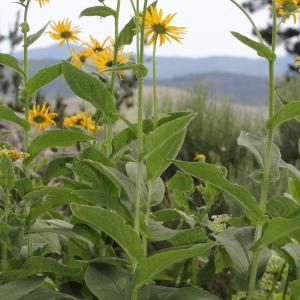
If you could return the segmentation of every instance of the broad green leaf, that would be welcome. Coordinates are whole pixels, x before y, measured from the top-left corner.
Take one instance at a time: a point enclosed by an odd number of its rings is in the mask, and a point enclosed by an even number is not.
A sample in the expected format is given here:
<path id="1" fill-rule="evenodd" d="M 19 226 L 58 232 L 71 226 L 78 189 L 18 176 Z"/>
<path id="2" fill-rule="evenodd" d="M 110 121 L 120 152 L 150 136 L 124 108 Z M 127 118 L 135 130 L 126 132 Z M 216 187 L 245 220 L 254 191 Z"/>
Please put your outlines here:
<path id="1" fill-rule="evenodd" d="M 268 126 L 273 128 L 278 126 L 290 120 L 300 117 L 300 101 L 294 101 L 290 102 L 277 111 L 271 120 L 269 120 L 268 125 Z"/>
<path id="2" fill-rule="evenodd" d="M 14 270 L 0 276 L 0 280 L 3 282 L 8 282 L 14 280 L 18 280 L 27 278 L 39 274 L 53 274 L 70 277 L 76 276 L 80 273 L 81 269 L 72 267 L 66 266 L 60 263 L 53 259 L 40 257 L 36 256 L 32 256 L 19 268 L 16 270 Z"/>
<path id="3" fill-rule="evenodd" d="M 134 276 L 133 283 L 135 286 L 139 287 L 153 279 L 162 271 L 166 269 L 172 265 L 193 257 L 197 256 L 206 257 L 209 255 L 209 251 L 213 245 L 210 243 L 204 243 L 185 249 L 169 250 L 158 253 L 151 256 L 142 260 Z"/>
<path id="4" fill-rule="evenodd" d="M 70 173 L 70 169 L 65 165 L 67 164 L 71 164 L 73 161 L 73 157 L 71 156 L 60 156 L 62 157 L 57 157 L 51 160 L 45 170 L 44 175 L 44 180 L 47 182 L 55 178 L 62 176 L 64 176 Z"/>
<path id="5" fill-rule="evenodd" d="M 3 65 L 7 67 L 24 76 L 24 72 L 20 65 L 18 60 L 14 57 L 8 54 L 0 53 L 0 65 Z"/>
<path id="6" fill-rule="evenodd" d="M 71 208 L 73 213 L 77 218 L 94 227 L 104 232 L 116 241 L 124 250 L 128 255 L 132 261 L 136 262 L 140 262 L 144 259 L 145 255 L 142 243 L 139 237 L 136 233 L 131 226 L 127 225 L 125 219 L 115 213 L 102 208 L 98 208 L 73 204 L 72 203 Z"/>
<path id="7" fill-rule="evenodd" d="M 15 179 L 16 179 L 15 175 L 14 168 L 13 164 L 11 160 L 8 156 L 2 154 L 1 156 L 0 154 L 0 185 L 5 189 L 11 190 L 14 186 Z"/>
<path id="8" fill-rule="evenodd" d="M 234 37 L 236 38 L 241 42 L 251 48 L 257 52 L 259 56 L 265 57 L 267 60 L 271 61 L 275 61 L 276 59 L 276 55 L 270 48 L 263 44 L 255 41 L 237 32 L 231 32 Z"/>
<path id="9" fill-rule="evenodd" d="M 263 248 L 284 237 L 288 237 L 290 236 L 298 230 L 300 230 L 300 217 L 298 214 L 298 216 L 291 218 L 285 218 L 277 217 L 267 221 L 263 228 L 263 233 L 261 239 L 256 243 L 255 247 Z"/>
<path id="10" fill-rule="evenodd" d="M 107 158 L 105 154 L 98 149 L 98 148 L 94 146 L 90 146 L 82 150 L 79 155 L 79 158 L 83 160 L 84 159 L 92 160 L 93 161 L 98 162 L 106 166 L 108 166 L 113 167 L 114 165 L 112 161 L 108 158 Z"/>
<path id="11" fill-rule="evenodd" d="M 116 186 L 122 188 L 126 193 L 130 202 L 128 205 L 132 209 L 133 205 L 135 197 L 135 182 L 131 179 L 116 169 L 111 167 L 106 166 L 99 163 L 88 160 L 85 161 L 85 162 L 100 172 L 113 182 Z"/>
<path id="12" fill-rule="evenodd" d="M 0 285 L 0 290 L 1 300 L 17 300 L 35 290 L 40 287 L 45 278 L 41 277 L 39 278 L 32 278 L 10 282 L 2 285 Z"/>
<path id="13" fill-rule="evenodd" d="M 252 134 L 243 131 L 242 130 L 238 139 L 238 145 L 242 146 L 248 149 L 254 156 L 259 165 L 260 165 L 261 169 L 256 171 L 253 178 L 256 181 L 261 182 L 263 176 L 264 158 L 263 160 L 266 145 L 268 140 L 265 138 L 258 137 Z M 271 158 L 270 173 L 270 181 L 275 182 L 279 180 L 280 174 L 279 170 L 281 159 L 281 154 L 279 149 L 274 143 L 272 146 Z"/>
<path id="14" fill-rule="evenodd" d="M 207 236 L 202 228 L 196 228 L 181 230 L 176 230 L 165 227 L 159 223 L 152 220 L 150 220 L 149 227 L 150 235 L 149 239 L 152 241 L 168 241 L 172 245 L 176 246 L 183 245 L 190 245 L 205 242 L 207 241 Z"/>
<path id="15" fill-rule="evenodd" d="M 287 197 L 279 196 L 270 199 L 267 203 L 267 211 L 272 217 L 276 217 L 289 218 L 295 217 L 300 214 L 300 205 L 295 201 Z"/>
<path id="16" fill-rule="evenodd" d="M 164 298 L 164 300 L 213 300 L 221 300 L 220 298 L 207 291 L 203 289 L 198 287 L 191 286 L 189 287 L 185 287 L 177 289 L 169 295 Z"/>
<path id="17" fill-rule="evenodd" d="M 27 101 L 31 98 L 33 94 L 39 90 L 39 89 L 48 84 L 57 78 L 62 74 L 62 65 L 61 63 L 46 68 L 41 70 L 34 75 L 34 76 L 30 78 L 22 93 L 22 98 L 27 100 Z"/>
<path id="18" fill-rule="evenodd" d="M 291 262 L 294 266 L 297 273 L 298 278 L 299 278 L 300 272 L 300 244 L 296 242 L 291 242 L 293 243 L 289 243 L 283 246 L 281 249 L 282 250 L 290 256 L 291 260 Z"/>
<path id="19" fill-rule="evenodd" d="M 31 208 L 29 218 L 31 225 L 35 222 L 37 218 L 41 216 L 50 210 L 65 205 L 72 203 L 85 204 L 91 204 L 92 202 L 80 196 L 73 190 L 62 187 L 44 187 L 44 188 L 31 192 L 26 195 L 26 200 L 31 204 Z"/>
<path id="20" fill-rule="evenodd" d="M 24 160 L 24 164 L 26 165 L 33 161 L 35 157 L 41 153 L 44 149 L 51 147 L 69 147 L 80 141 L 89 141 L 95 139 L 90 136 L 77 131 L 67 130 L 52 130 L 44 133 L 36 137 L 31 143 L 27 151 L 30 156 Z"/>
<path id="21" fill-rule="evenodd" d="M 63 72 L 65 80 L 70 89 L 79 97 L 89 102 L 97 109 L 103 112 L 108 122 L 115 122 L 117 118 L 116 118 L 115 114 L 117 111 L 114 102 L 113 96 L 103 82 L 101 82 L 98 78 L 83 71 L 66 62 L 63 62 Z"/>
<path id="22" fill-rule="evenodd" d="M 123 300 L 128 298 L 130 293 L 131 285 L 131 274 L 127 271 L 119 267 L 110 264 L 102 263 L 92 263 L 87 267 L 85 274 L 85 280 L 86 284 L 89 289 L 98 299 L 109 300 Z"/>
<path id="23" fill-rule="evenodd" d="M 48 23 L 37 32 L 34 34 L 28 36 L 26 46 L 28 47 L 38 40 L 44 33 L 46 30 L 51 21 L 49 21 Z"/>
<path id="24" fill-rule="evenodd" d="M 193 176 L 208 182 L 219 189 L 229 194 L 239 201 L 243 205 L 247 212 L 247 215 L 253 219 L 258 221 L 261 223 L 265 223 L 265 217 L 262 211 L 253 195 L 245 188 L 236 184 L 229 182 L 225 177 L 221 169 L 218 167 L 211 164 L 198 162 L 198 163 L 185 162 L 181 161 L 174 161 L 175 165 L 187 173 Z"/>
<path id="25" fill-rule="evenodd" d="M 22 118 L 18 117 L 15 112 L 8 107 L 3 105 L 0 105 L 0 119 L 15 123 L 16 124 L 22 127 L 27 130 L 31 129 L 30 128 L 30 124 L 27 121 Z"/>
<path id="26" fill-rule="evenodd" d="M 145 65 L 133 62 L 127 62 L 129 63 L 120 64 L 113 67 L 107 68 L 106 67 L 105 71 L 113 71 L 117 72 L 128 71 L 133 71 L 137 77 L 147 77 L 148 73 L 148 70 L 146 66 Z"/>
<path id="27" fill-rule="evenodd" d="M 177 172 L 168 182 L 168 188 L 175 191 L 186 192 L 192 192 L 195 190 L 194 183 L 194 182 L 191 176 L 187 174 L 181 172 Z"/>
<path id="28" fill-rule="evenodd" d="M 291 300 L 300 300 L 300 279 L 292 281 L 289 284 L 289 285 L 291 292 Z"/>
<path id="29" fill-rule="evenodd" d="M 87 16 L 96 16 L 105 18 L 106 17 L 111 16 L 115 17 L 117 16 L 117 12 L 111 8 L 107 6 L 93 6 L 95 7 L 91 7 L 87 8 L 81 12 L 80 17 Z"/>
<path id="30" fill-rule="evenodd" d="M 179 152 L 184 140 L 187 127 L 192 120 L 194 119 L 195 115 L 194 113 L 190 113 L 189 115 L 178 118 L 163 125 L 157 128 L 151 133 L 146 137 L 146 141 L 147 153 L 144 158 L 146 160 L 147 170 L 147 177 L 149 181 L 153 180 L 159 177 L 171 163 L 171 160 L 176 158 L 176 157 Z"/>
<path id="31" fill-rule="evenodd" d="M 255 227 L 247 227 L 237 228 L 231 227 L 225 231 L 220 234 L 215 236 L 216 240 L 222 243 L 230 257 L 231 258 L 233 275 L 233 282 L 234 288 L 242 290 L 246 290 L 247 288 L 249 278 L 251 262 L 253 254 L 251 249 L 254 243 L 255 235 Z M 270 250 L 264 249 L 260 254 L 258 268 L 258 278 L 262 276 L 264 272 L 266 266 L 270 257 Z"/>
<path id="32" fill-rule="evenodd" d="M 39 288 L 37 289 L 31 293 L 23 297 L 17 299 L 20 300 L 42 300 L 40 299 L 47 300 L 79 300 L 79 299 L 63 293 L 57 292 L 55 290 L 44 288 Z"/>

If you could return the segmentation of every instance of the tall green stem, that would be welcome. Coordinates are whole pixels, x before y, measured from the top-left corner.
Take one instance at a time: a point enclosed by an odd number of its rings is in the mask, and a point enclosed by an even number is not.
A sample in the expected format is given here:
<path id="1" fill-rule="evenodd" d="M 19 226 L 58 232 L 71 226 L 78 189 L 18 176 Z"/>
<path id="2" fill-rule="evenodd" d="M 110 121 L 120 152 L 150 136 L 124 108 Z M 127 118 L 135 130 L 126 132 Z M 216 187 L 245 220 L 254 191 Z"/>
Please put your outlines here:
<path id="1" fill-rule="evenodd" d="M 260 206 L 263 212 L 265 212 L 268 197 L 269 189 L 269 182 L 271 159 L 273 140 L 273 129 L 269 127 L 267 134 L 267 144 L 265 149 L 264 158 L 263 180 L 262 185 L 260 199 Z M 268 103 L 269 109 L 269 120 L 273 117 L 275 110 L 275 73 L 274 71 L 275 61 L 269 61 L 269 99 Z M 258 263 L 260 252 L 258 248 L 254 251 L 251 266 L 249 284 L 247 296 L 246 300 L 252 300 L 254 295 L 257 273 Z M 272 50 L 275 52 L 277 41 L 277 33 L 276 6 L 275 0 L 273 0 L 272 3 L 273 25 L 272 40 Z M 262 234 L 262 227 L 261 223 L 256 225 L 255 241 L 259 240 Z"/>
<path id="2" fill-rule="evenodd" d="M 159 113 L 158 109 L 157 92 L 157 85 L 156 66 L 156 57 L 157 43 L 157 39 L 155 39 L 153 46 L 153 55 L 152 60 L 153 78 L 153 111 L 154 129 L 155 129 L 157 125 Z"/>
<path id="3" fill-rule="evenodd" d="M 119 24 L 120 10 L 121 0 L 118 0 L 117 3 L 116 13 L 115 20 L 115 38 L 114 49 L 113 66 L 116 66 L 118 63 L 118 59 L 119 47 L 117 41 L 118 41 L 119 33 Z M 108 157 L 110 157 L 112 153 L 112 147 L 113 131 L 112 126 L 114 126 L 110 123 L 109 122 L 106 126 L 106 153 Z M 110 91 L 114 98 L 115 94 L 115 88 L 116 74 L 118 74 L 114 71 L 112 71 L 110 87 Z"/>
<path id="4" fill-rule="evenodd" d="M 10 191 L 7 189 L 5 189 L 4 207 L 4 223 L 6 224 L 8 223 L 8 219 L 10 202 Z M 3 244 L 2 251 L 2 274 L 6 273 L 7 271 L 7 247 L 4 245 Z"/>
<path id="5" fill-rule="evenodd" d="M 30 0 L 28 0 L 26 3 L 25 7 L 23 23 L 23 34 L 24 54 L 23 58 L 24 70 L 24 83 L 25 87 L 27 86 L 28 82 L 29 75 L 28 74 L 28 42 L 27 44 L 29 28 L 28 21 L 28 13 L 30 4 Z M 29 146 L 29 139 L 30 129 L 24 129 L 24 146 L 25 152 L 26 152 Z M 25 106 L 25 121 L 29 121 L 30 99 L 26 99 Z M 33 252 L 32 248 L 32 240 L 30 236 L 28 238 L 28 256 L 31 256 Z M 26 178 L 30 178 L 30 165 L 29 165 L 25 167 L 25 172 Z"/>

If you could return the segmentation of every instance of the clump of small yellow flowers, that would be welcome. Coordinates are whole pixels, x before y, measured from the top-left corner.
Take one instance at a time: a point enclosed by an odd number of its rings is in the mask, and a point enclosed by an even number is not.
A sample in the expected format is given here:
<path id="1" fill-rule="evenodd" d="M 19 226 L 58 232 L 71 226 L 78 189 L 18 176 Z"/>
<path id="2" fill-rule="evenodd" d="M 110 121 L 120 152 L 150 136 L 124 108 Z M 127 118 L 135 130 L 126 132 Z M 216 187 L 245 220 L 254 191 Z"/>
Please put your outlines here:
<path id="1" fill-rule="evenodd" d="M 101 128 L 100 126 L 96 125 L 90 114 L 86 112 L 82 112 L 75 115 L 70 116 L 65 118 L 63 124 L 65 126 L 80 126 L 84 128 L 88 131 L 89 134 L 92 134 L 100 130 Z"/>
<path id="2" fill-rule="evenodd" d="M 194 161 L 199 162 L 205 162 L 206 158 L 205 155 L 202 154 L 197 152 L 194 156 Z"/>
<path id="3" fill-rule="evenodd" d="M 296 59 L 295 65 L 299 67 L 300 67 L 300 57 L 299 55 Z M 298 71 L 300 72 L 300 68 Z"/>
<path id="4" fill-rule="evenodd" d="M 0 155 L 4 155 L 8 157 L 13 161 L 21 160 L 26 158 L 30 155 L 28 153 L 22 152 L 16 149 L 9 149 L 5 147 L 1 148 L 0 149 Z"/>
<path id="5" fill-rule="evenodd" d="M 94 54 L 89 50 L 91 49 L 87 49 L 81 50 L 79 51 L 73 48 L 71 52 L 72 52 L 71 59 L 71 63 L 78 68 L 82 68 L 81 67 L 86 65 L 88 61 L 88 59 Z"/>
<path id="6" fill-rule="evenodd" d="M 47 33 L 54 39 L 58 41 L 59 41 L 60 46 L 66 43 L 73 42 L 75 43 L 80 41 L 78 37 L 78 35 L 81 31 L 78 26 L 74 27 L 72 26 L 72 22 L 68 18 L 61 21 L 55 22 L 54 23 L 51 27 L 52 31 L 51 31 Z"/>
<path id="7" fill-rule="evenodd" d="M 51 125 L 55 125 L 55 119 L 58 115 L 56 113 L 50 112 L 50 108 L 45 102 L 43 105 L 39 105 L 35 104 L 31 110 L 29 112 L 29 120 L 30 124 L 34 126 L 39 130 L 45 129 L 49 127 Z"/>
<path id="8" fill-rule="evenodd" d="M 50 3 L 49 2 L 49 0 L 36 0 L 39 4 L 41 8 L 43 5 Z"/>
<path id="9" fill-rule="evenodd" d="M 107 71 L 105 70 L 112 67 L 114 62 L 114 51 L 113 47 L 107 47 L 100 53 L 94 56 L 93 61 L 94 65 L 95 64 L 101 73 Z M 121 64 L 125 63 L 130 59 L 131 55 L 131 53 L 129 53 L 125 54 L 123 48 L 121 48 L 118 53 L 117 62 L 117 64 Z M 119 75 L 122 75 L 121 71 L 120 73 L 119 71 Z"/>
<path id="10" fill-rule="evenodd" d="M 300 12 L 300 1 L 298 0 L 276 0 L 276 1 L 278 5 L 277 6 L 278 14 L 282 16 L 283 16 L 283 22 L 284 22 L 292 16 L 294 20 L 294 23 L 296 23 L 297 19 L 297 14 L 299 14 Z"/>
<path id="11" fill-rule="evenodd" d="M 149 41 L 148 44 L 157 43 L 155 42 L 159 39 L 160 46 L 164 44 L 167 41 L 172 42 L 170 41 L 174 40 L 180 43 L 183 38 L 184 37 L 180 36 L 186 33 L 186 27 L 171 26 L 170 23 L 174 18 L 177 14 L 169 14 L 163 19 L 163 13 L 162 9 L 158 10 L 156 6 L 153 5 L 147 12 L 146 17 L 145 35 L 149 37 Z"/>

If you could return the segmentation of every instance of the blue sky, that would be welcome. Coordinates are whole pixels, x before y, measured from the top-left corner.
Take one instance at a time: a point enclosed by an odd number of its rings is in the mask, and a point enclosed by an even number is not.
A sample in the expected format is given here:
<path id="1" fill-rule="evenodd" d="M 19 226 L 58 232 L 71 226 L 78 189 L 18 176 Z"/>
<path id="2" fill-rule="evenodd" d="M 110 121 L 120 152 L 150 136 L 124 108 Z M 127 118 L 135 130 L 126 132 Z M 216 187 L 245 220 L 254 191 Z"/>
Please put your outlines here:
<path id="1" fill-rule="evenodd" d="M 162 7 L 166 13 L 173 12 L 177 12 L 177 17 L 173 20 L 175 25 L 188 27 L 188 33 L 185 38 L 183 46 L 179 44 L 165 45 L 159 49 L 159 55 L 168 56 L 204 57 L 207 56 L 222 55 L 255 57 L 255 53 L 245 47 L 236 41 L 229 33 L 230 30 L 237 31 L 247 35 L 251 35 L 251 28 L 247 20 L 229 0 L 159 0 L 159 7 Z M 37 31 L 49 20 L 57 20 L 68 17 L 78 26 L 82 28 L 82 33 L 81 37 L 84 39 L 88 37 L 90 33 L 102 40 L 106 35 L 112 35 L 113 24 L 111 18 L 103 19 L 100 23 L 98 18 L 84 18 L 78 19 L 78 15 L 84 8 L 98 4 L 98 0 L 50 0 L 50 4 L 40 9 L 35 0 L 32 0 L 32 5 L 30 11 L 30 26 L 33 32 Z M 0 31 L 7 30 L 9 24 L 13 22 L 15 13 L 20 8 L 10 0 L 1 0 L 0 21 Z M 132 14 L 132 12 L 129 0 L 122 0 L 122 5 L 121 26 L 125 24 Z M 33 47 L 45 47 L 54 43 L 48 36 L 43 36 Z M 263 11 L 256 14 L 255 18 L 258 24 L 264 24 L 267 17 L 267 12 Z M 114 7 L 116 4 L 116 0 L 106 0 L 107 5 Z M 7 47 L 2 45 L 1 51 L 6 51 Z M 284 53 L 283 50 L 278 50 L 280 54 Z"/>

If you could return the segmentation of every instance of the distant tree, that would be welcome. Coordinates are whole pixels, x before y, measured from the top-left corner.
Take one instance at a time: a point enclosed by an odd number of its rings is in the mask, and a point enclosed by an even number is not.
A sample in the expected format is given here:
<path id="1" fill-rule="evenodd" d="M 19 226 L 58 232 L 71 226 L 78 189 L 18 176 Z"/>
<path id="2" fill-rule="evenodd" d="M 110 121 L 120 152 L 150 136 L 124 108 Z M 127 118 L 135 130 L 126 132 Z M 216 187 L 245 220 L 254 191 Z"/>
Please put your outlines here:
<path id="1" fill-rule="evenodd" d="M 283 44 L 287 52 L 292 55 L 300 56 L 300 30 L 299 23 L 295 26 L 290 26 L 283 28 L 279 29 L 279 41 L 278 39 L 279 44 Z M 248 0 L 243 3 L 243 6 L 251 12 L 255 12 L 263 8 L 265 8 L 271 5 L 271 0 Z M 270 14 L 270 18 L 265 27 L 260 29 L 261 34 L 265 41 L 269 44 L 271 44 L 272 31 L 271 12 Z M 296 71 L 299 69 L 293 65 L 289 65 L 289 69 L 292 71 Z"/>

